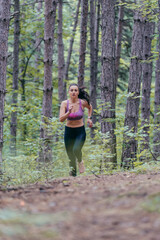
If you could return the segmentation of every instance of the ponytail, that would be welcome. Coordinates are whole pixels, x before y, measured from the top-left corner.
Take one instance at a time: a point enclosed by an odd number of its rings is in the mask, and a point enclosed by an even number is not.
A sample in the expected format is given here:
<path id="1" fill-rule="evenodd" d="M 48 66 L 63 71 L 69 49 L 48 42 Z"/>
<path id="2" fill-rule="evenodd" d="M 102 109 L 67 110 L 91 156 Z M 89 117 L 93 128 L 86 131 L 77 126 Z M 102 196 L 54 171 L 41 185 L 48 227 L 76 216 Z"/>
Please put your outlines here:
<path id="1" fill-rule="evenodd" d="M 83 99 L 87 101 L 90 106 L 90 97 L 88 93 L 83 89 L 86 87 L 82 87 L 80 88 L 79 89 L 79 93 L 78 97 L 81 99 Z"/>
<path id="2" fill-rule="evenodd" d="M 82 99 L 87 101 L 90 106 L 90 97 L 88 93 L 84 90 L 86 88 L 84 87 L 78 87 L 78 84 L 72 83 L 74 84 L 70 84 L 69 88 L 72 86 L 77 86 L 79 90 L 79 93 L 78 98 Z"/>

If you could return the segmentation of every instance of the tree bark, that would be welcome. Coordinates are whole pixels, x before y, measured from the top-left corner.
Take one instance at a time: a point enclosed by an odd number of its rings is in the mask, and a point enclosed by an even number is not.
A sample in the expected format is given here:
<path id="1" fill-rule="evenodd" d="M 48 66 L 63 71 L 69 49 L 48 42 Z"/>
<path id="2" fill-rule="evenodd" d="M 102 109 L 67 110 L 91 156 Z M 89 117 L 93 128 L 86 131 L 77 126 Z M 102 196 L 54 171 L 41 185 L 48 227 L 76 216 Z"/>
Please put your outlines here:
<path id="1" fill-rule="evenodd" d="M 160 157 L 160 123 L 160 113 L 159 115 L 160 109 L 160 0 L 158 0 L 159 11 L 158 20 L 158 38 L 157 42 L 158 42 L 157 46 L 158 58 L 156 62 L 156 66 L 155 89 L 155 104 L 154 109 L 155 107 L 154 114 L 154 122 L 155 126 L 154 133 L 154 137 L 153 141 L 154 145 L 154 154 L 157 158 Z"/>
<path id="2" fill-rule="evenodd" d="M 92 120 L 94 125 L 96 122 L 96 116 L 94 112 L 95 109 L 97 109 L 97 105 L 96 98 L 97 94 L 96 87 L 97 86 L 96 81 L 96 61 L 97 54 L 96 49 L 96 42 L 97 32 L 95 31 L 96 27 L 96 26 L 97 21 L 95 21 L 96 9 L 95 2 L 94 0 L 90 0 L 90 96 L 91 102 L 93 109 Z M 94 126 L 91 130 L 91 136 L 93 139 L 94 135 Z"/>
<path id="3" fill-rule="evenodd" d="M 142 65 L 142 93 L 141 112 L 141 117 L 142 121 L 141 125 L 143 129 L 143 134 L 146 136 L 143 138 L 143 142 L 141 145 L 141 151 L 147 149 L 149 149 L 149 134 L 150 114 L 150 94 L 151 90 L 152 70 L 152 63 L 151 59 L 152 55 L 151 50 L 151 46 L 154 32 L 154 28 L 155 24 L 153 22 L 149 22 L 146 17 L 146 19 L 144 25 L 143 47 L 143 60 L 145 61 Z M 140 159 L 142 160 L 147 160 L 147 156 L 145 153 L 145 156 Z"/>
<path id="4" fill-rule="evenodd" d="M 13 91 L 12 100 L 12 107 L 17 108 L 18 89 L 18 85 L 19 67 L 19 48 L 20 30 L 20 11 L 19 0 L 14 0 L 14 12 L 16 12 L 15 16 L 14 17 L 14 42 L 13 61 L 13 82 L 12 87 Z M 16 144 L 17 126 L 17 112 L 14 108 L 14 110 L 11 114 L 11 127 L 10 125 L 11 134 L 10 147 L 11 155 L 16 155 Z"/>
<path id="5" fill-rule="evenodd" d="M 79 87 L 82 87 L 84 85 L 84 81 L 85 63 L 85 58 L 86 48 L 87 32 L 87 28 L 88 10 L 88 0 L 81 0 L 81 28 L 80 43 L 79 60 L 78 78 L 78 83 Z"/>
<path id="6" fill-rule="evenodd" d="M 116 49 L 116 62 L 115 60 L 116 64 L 115 62 L 116 69 L 115 74 L 116 72 L 116 87 L 117 85 L 118 78 L 119 72 L 119 66 L 120 62 L 121 50 L 122 34 L 123 27 L 124 11 L 124 4 L 123 6 L 124 0 L 121 0 L 120 3 L 121 4 L 123 4 L 119 6 L 118 22 L 117 33 Z"/>
<path id="7" fill-rule="evenodd" d="M 0 0 L 0 172 L 2 172 L 2 158 L 3 138 L 3 134 L 4 114 L 4 106 L 5 102 L 6 84 L 6 75 L 7 61 L 8 41 L 9 24 L 10 20 L 10 7 L 11 3 L 10 0 Z"/>
<path id="8" fill-rule="evenodd" d="M 98 66 L 99 58 L 98 60 L 99 45 L 99 33 L 100 21 L 101 17 L 100 14 L 101 4 L 101 0 L 98 0 L 97 5 L 97 13 L 96 17 L 95 32 L 95 81 L 97 85 L 98 79 L 97 80 L 98 73 Z"/>
<path id="9" fill-rule="evenodd" d="M 50 129 L 50 118 L 52 118 L 52 92 L 53 90 L 52 79 L 53 51 L 54 36 L 55 20 L 56 14 L 57 0 L 45 0 L 45 17 L 44 38 L 45 47 L 44 52 L 44 77 L 43 92 L 43 96 L 42 117 L 42 123 L 40 131 L 40 136 L 42 144 L 42 148 L 39 154 L 39 160 L 43 162 L 48 162 L 52 160 L 52 135 Z"/>
<path id="10" fill-rule="evenodd" d="M 102 65 L 101 88 L 101 98 L 102 102 L 101 123 L 101 129 L 102 133 L 108 133 L 109 135 L 109 139 L 108 146 L 110 153 L 110 161 L 114 167 L 117 163 L 116 154 L 116 137 L 114 132 L 115 130 L 115 100 L 116 96 L 115 73 L 115 5 L 114 1 L 110 0 L 102 0 Z"/>
<path id="11" fill-rule="evenodd" d="M 64 47 L 62 34 L 63 30 L 62 23 L 63 17 L 62 8 L 63 10 L 63 5 L 62 0 L 58 0 L 58 88 L 59 102 L 61 102 L 63 101 L 65 96 L 64 89 L 64 71 L 65 67 L 64 52 Z"/>
<path id="12" fill-rule="evenodd" d="M 128 90 L 129 96 L 127 99 L 126 111 L 125 116 L 125 121 L 124 125 L 127 129 L 124 133 L 123 145 L 122 154 L 122 164 L 123 166 L 128 168 L 133 167 L 133 163 L 136 159 L 137 149 L 137 141 L 135 136 L 137 132 L 138 120 L 139 114 L 140 92 L 141 79 L 142 71 L 142 67 L 141 60 L 142 62 L 143 40 L 143 20 L 140 12 L 138 10 L 135 12 L 134 19 L 134 23 L 132 40 L 131 55 L 131 59 L 129 77 L 129 83 Z"/>
<path id="13" fill-rule="evenodd" d="M 65 65 L 64 78 L 65 82 L 64 83 L 64 89 L 65 97 L 64 96 L 65 100 L 67 97 L 66 86 L 66 82 L 68 79 L 68 74 L 70 62 L 72 51 L 74 40 L 75 35 L 78 22 L 79 11 L 81 0 L 78 0 L 77 8 L 76 12 L 74 25 L 73 27 L 72 36 L 70 40 L 70 43 L 68 51 L 67 60 Z"/>

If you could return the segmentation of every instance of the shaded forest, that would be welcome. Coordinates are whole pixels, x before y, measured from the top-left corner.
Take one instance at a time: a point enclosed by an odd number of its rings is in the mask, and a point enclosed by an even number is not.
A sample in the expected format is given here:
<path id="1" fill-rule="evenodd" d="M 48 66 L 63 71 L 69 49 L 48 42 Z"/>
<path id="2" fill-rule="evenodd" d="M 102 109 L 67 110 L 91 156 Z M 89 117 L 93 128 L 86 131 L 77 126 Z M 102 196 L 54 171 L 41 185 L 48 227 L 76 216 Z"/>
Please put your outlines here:
<path id="1" fill-rule="evenodd" d="M 28 183 L 46 179 L 68 176 L 69 170 L 67 157 L 65 152 L 63 139 L 64 125 L 58 121 L 60 102 L 67 98 L 69 83 L 76 83 L 80 86 L 85 86 L 90 95 L 93 108 L 93 119 L 94 127 L 90 130 L 86 125 L 87 139 L 83 151 L 84 160 L 86 167 L 86 174 L 103 174 L 124 169 L 148 168 L 152 165 L 158 164 L 160 160 L 160 60 L 159 56 L 160 50 L 160 0 L 138 0 L 134 1 L 122 0 L 77 0 L 72 1 L 52 0 L 0 0 L 0 157 L 1 183 L 6 184 L 15 184 Z"/>

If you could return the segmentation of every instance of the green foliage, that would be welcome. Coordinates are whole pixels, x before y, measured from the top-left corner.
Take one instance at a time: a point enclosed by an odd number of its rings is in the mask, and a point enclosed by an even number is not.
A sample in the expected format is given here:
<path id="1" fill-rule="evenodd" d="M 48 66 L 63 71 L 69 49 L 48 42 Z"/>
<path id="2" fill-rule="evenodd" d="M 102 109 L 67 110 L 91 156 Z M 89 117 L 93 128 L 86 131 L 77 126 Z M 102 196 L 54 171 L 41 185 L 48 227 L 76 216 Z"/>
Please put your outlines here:
<path id="1" fill-rule="evenodd" d="M 12 67 L 13 57 L 13 49 L 14 19 L 10 21 L 9 44 L 8 48 L 9 52 L 7 74 L 7 85 L 6 83 L 7 92 L 6 96 L 4 134 L 4 143 L 3 154 L 4 158 L 3 167 L 3 185 L 25 184 L 52 179 L 59 177 L 68 176 L 69 170 L 69 161 L 65 151 L 63 139 L 64 125 L 60 123 L 58 118 L 59 110 L 58 94 L 57 35 L 57 23 L 56 21 L 53 63 L 53 118 L 51 119 L 50 130 L 52 138 L 53 161 L 49 163 L 37 163 L 40 146 L 40 133 L 43 91 L 44 67 L 43 59 L 44 51 L 44 44 L 42 40 L 39 51 L 35 46 L 35 42 L 37 31 L 41 40 L 44 38 L 44 4 L 42 4 L 42 8 L 39 12 L 36 7 L 37 3 L 21 0 L 20 3 L 20 44 L 19 67 L 19 78 L 18 101 L 17 108 L 11 104 L 13 91 L 12 90 L 13 66 Z M 116 125 L 115 134 L 117 138 L 117 156 L 118 168 L 116 171 L 120 171 L 123 137 L 127 129 L 124 126 L 125 110 L 127 97 L 133 97 L 132 93 L 127 93 L 130 59 L 133 19 L 133 12 L 137 7 L 143 11 L 143 15 L 148 17 L 149 20 L 157 21 L 157 0 L 144 0 L 143 7 L 138 4 L 134 5 L 134 0 L 124 4 L 125 10 L 121 56 L 119 74 L 116 103 Z M 101 45 L 100 43 L 99 48 L 98 79 L 98 100 L 98 107 L 96 111 L 98 121 L 95 127 L 95 139 L 90 138 L 90 129 L 86 126 L 87 135 L 87 139 L 83 149 L 83 154 L 86 170 L 85 174 L 107 174 L 115 171 L 111 169 L 110 164 L 106 165 L 111 157 L 109 149 L 109 135 L 101 133 L 100 118 L 102 107 L 106 109 L 110 107 L 109 104 L 101 105 L 100 100 L 100 90 L 99 83 L 101 71 L 100 65 Z M 154 127 L 153 115 L 154 111 L 154 90 L 155 86 L 153 81 L 151 89 L 151 114 L 149 126 L 150 142 L 151 142 L 149 150 L 140 149 L 145 138 L 145 135 L 141 126 L 141 119 L 139 119 L 138 130 L 136 134 L 131 131 L 127 133 L 130 137 L 135 137 L 138 142 L 138 149 L 137 160 L 134 164 L 134 172 L 141 173 L 148 171 L 151 166 L 149 163 L 143 164 L 140 159 L 146 159 L 153 160 L 152 151 L 152 147 Z M 63 9 L 63 36 L 65 61 L 67 57 L 69 45 L 73 27 L 77 1 L 65 1 Z M 66 85 L 72 82 L 77 82 L 77 73 L 79 58 L 80 26 L 80 17 L 74 41 L 72 56 L 69 71 L 69 80 Z M 10 152 L 10 141 L 11 137 L 10 132 L 11 113 L 17 111 L 17 156 L 13 157 Z M 90 82 L 90 75 L 89 30 L 86 53 L 85 84 L 89 90 Z M 153 57 L 149 61 L 155 60 L 159 57 L 156 49 L 157 39 L 156 34 L 152 42 L 152 49 Z M 22 89 L 22 81 L 25 81 L 25 89 Z M 23 90 L 25 90 L 25 98 L 22 102 Z M 101 43 L 101 30 L 98 37 Z M 14 12 L 13 6 L 10 11 Z M 116 17 L 119 14 L 117 10 Z"/>

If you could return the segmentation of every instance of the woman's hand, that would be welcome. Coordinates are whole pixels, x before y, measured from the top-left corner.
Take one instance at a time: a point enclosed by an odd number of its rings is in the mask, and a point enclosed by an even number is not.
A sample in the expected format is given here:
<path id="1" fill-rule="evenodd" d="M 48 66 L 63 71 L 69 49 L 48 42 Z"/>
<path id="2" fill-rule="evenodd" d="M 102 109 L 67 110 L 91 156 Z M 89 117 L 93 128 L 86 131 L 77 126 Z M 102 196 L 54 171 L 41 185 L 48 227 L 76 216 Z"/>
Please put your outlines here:
<path id="1" fill-rule="evenodd" d="M 93 123 L 91 119 L 89 119 L 87 120 L 87 124 L 91 129 L 93 127 Z"/>
<path id="2" fill-rule="evenodd" d="M 73 105 L 70 105 L 68 111 L 69 111 L 69 115 L 70 114 L 73 108 Z"/>

